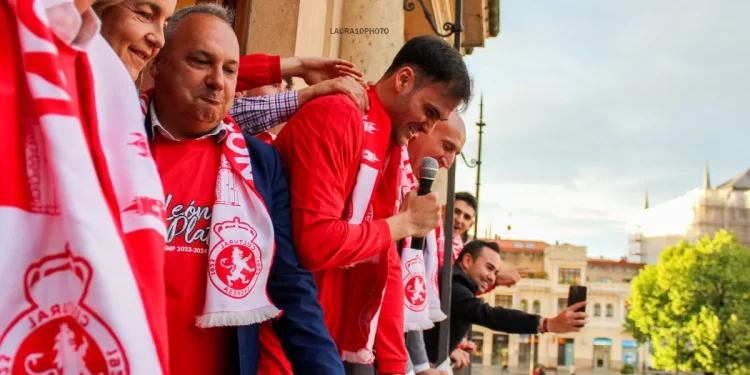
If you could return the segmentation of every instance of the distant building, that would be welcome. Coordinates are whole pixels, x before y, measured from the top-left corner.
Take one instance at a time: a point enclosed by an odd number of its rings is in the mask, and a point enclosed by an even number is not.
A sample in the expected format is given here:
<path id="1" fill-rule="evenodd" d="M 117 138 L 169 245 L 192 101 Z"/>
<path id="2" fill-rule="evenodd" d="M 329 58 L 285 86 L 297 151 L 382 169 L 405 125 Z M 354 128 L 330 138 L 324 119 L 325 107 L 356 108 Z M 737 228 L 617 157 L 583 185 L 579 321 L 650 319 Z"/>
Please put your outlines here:
<path id="1" fill-rule="evenodd" d="M 639 347 L 631 335 L 623 330 L 626 313 L 626 300 L 630 293 L 630 280 L 636 276 L 644 264 L 623 260 L 588 259 L 585 247 L 567 245 L 550 245 L 545 242 L 501 239 L 495 240 L 500 246 L 503 260 L 509 267 L 528 267 L 531 273 L 513 288 L 497 288 L 483 297 L 491 305 L 518 309 L 548 317 L 555 316 L 566 307 L 569 285 L 584 285 L 588 287 L 588 301 L 587 312 L 591 315 L 590 322 L 581 332 L 561 335 L 550 333 L 539 335 L 509 335 L 473 325 L 472 339 L 479 348 L 472 361 L 477 364 L 500 366 L 505 358 L 510 367 L 527 369 L 531 362 L 532 340 L 535 363 L 566 370 L 573 364 L 577 370 L 598 369 L 620 370 L 623 363 L 631 363 L 639 369 L 648 356 L 645 347 Z"/>
<path id="2" fill-rule="evenodd" d="M 745 246 L 750 246 L 750 169 L 744 171 L 734 178 L 714 188 L 711 187 L 708 167 L 705 168 L 703 188 L 690 190 L 685 195 L 651 207 L 646 194 L 643 212 L 630 224 L 629 237 L 629 253 L 631 260 L 652 264 L 657 263 L 664 248 L 675 244 L 684 239 L 690 242 L 696 241 L 705 235 L 713 235 L 721 229 L 731 230 Z"/>

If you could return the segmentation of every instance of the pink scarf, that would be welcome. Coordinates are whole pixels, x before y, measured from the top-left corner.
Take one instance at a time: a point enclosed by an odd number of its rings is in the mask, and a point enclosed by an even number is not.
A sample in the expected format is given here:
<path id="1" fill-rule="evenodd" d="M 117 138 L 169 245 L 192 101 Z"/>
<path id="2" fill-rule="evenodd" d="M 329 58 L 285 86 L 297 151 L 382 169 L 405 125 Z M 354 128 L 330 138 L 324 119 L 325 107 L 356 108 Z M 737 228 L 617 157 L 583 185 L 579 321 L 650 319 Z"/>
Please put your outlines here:
<path id="1" fill-rule="evenodd" d="M 411 248 L 411 238 L 406 238 L 403 242 L 403 247 L 401 253 L 401 263 L 404 285 L 404 307 L 405 331 L 425 330 L 434 327 L 434 322 L 443 321 L 446 317 L 440 307 L 440 302 L 437 276 L 439 271 L 438 260 L 438 254 L 442 252 L 441 246 L 443 241 L 438 240 L 437 233 L 439 228 L 430 232 L 425 238 L 425 247 L 423 251 Z M 401 193 L 402 197 L 418 187 L 417 180 L 409 161 L 407 147 L 403 146 L 402 151 L 402 176 Z"/>
<path id="2" fill-rule="evenodd" d="M 219 172 L 216 181 L 216 192 L 211 213 L 211 230 L 209 236 L 208 273 L 206 277 L 206 299 L 203 314 L 197 317 L 196 326 L 203 328 L 256 324 L 277 317 L 281 312 L 270 301 L 265 291 L 275 251 L 275 239 L 272 221 L 264 202 L 255 187 L 248 148 L 239 127 L 228 114 L 223 121 L 228 133 L 223 141 Z M 146 115 L 151 102 L 150 92 L 140 96 L 142 112 Z"/>
<path id="3" fill-rule="evenodd" d="M 4 250 L 0 252 L 0 272 L 5 283 L 0 298 L 0 373 L 28 373 L 161 374 L 167 372 L 166 307 L 163 273 L 164 221 L 163 193 L 156 167 L 147 147 L 134 84 L 117 57 L 98 32 L 84 50 L 76 50 L 57 39 L 50 26 L 47 10 L 57 3 L 39 0 L 7 1 L 0 1 L 0 29 L 4 38 L 0 90 L 4 119 L 1 124 L 0 157 L 3 161 L 3 183 L 0 187 L 0 219 Z M 75 56 L 73 67 L 60 64 L 62 55 Z M 73 69 L 75 74 L 62 74 Z"/>

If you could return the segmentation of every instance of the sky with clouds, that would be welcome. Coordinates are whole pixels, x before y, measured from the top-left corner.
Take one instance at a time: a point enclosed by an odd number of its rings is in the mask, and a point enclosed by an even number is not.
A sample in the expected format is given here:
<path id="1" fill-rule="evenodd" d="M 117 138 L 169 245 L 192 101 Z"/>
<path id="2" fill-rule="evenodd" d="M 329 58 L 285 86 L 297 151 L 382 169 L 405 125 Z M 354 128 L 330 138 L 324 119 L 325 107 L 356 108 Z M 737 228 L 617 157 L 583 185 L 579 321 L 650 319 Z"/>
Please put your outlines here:
<path id="1" fill-rule="evenodd" d="M 652 205 L 674 198 L 701 185 L 704 166 L 708 161 L 714 186 L 729 179 L 750 167 L 750 24 L 750 0 L 705 1 L 643 0 L 614 1 L 502 0 L 501 5 L 501 29 L 499 37 L 487 40 L 484 48 L 477 48 L 465 60 L 475 80 L 475 98 L 463 116 L 468 128 L 466 157 L 476 157 L 477 145 L 476 123 L 479 117 L 479 92 L 484 93 L 484 132 L 479 224 L 480 236 L 491 222 L 493 232 L 503 237 L 567 242 L 588 247 L 589 256 L 618 258 L 627 254 L 627 222 L 642 209 L 645 187 Z M 458 161 L 457 191 L 475 191 L 475 171 Z"/>

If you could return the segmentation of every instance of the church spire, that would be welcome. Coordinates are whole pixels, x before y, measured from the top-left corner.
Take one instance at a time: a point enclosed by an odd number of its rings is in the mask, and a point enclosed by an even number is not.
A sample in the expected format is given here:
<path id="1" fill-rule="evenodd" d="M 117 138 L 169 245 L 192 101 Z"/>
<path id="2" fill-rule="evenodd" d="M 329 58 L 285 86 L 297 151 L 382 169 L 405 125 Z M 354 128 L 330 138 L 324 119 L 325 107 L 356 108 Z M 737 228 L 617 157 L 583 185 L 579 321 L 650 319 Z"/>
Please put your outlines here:
<path id="1" fill-rule="evenodd" d="M 709 172 L 708 162 L 706 162 L 704 171 L 703 188 L 704 190 L 708 190 L 711 189 L 710 179 Z"/>
<path id="2" fill-rule="evenodd" d="M 644 210 L 645 210 L 649 208 L 649 204 L 648 193 L 647 189 L 645 189 L 644 198 Z"/>

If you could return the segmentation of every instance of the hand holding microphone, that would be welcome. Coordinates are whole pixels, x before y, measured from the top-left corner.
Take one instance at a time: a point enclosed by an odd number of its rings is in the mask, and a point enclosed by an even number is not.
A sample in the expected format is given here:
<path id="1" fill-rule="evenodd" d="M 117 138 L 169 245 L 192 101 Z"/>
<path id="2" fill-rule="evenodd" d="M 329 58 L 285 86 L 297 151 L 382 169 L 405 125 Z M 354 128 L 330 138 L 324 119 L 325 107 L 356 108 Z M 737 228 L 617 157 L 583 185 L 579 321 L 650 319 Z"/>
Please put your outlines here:
<path id="1" fill-rule="evenodd" d="M 412 237 L 412 248 L 419 250 L 424 248 L 415 247 L 415 241 L 419 238 L 423 239 L 428 233 L 436 228 L 440 222 L 440 204 L 436 193 L 431 193 L 422 196 L 418 196 L 415 191 L 409 193 L 405 202 L 408 206 L 403 213 L 406 215 L 406 237 Z"/>
<path id="2" fill-rule="evenodd" d="M 429 232 L 433 230 L 440 224 L 441 216 L 440 212 L 441 208 L 437 193 L 430 193 L 431 187 L 438 170 L 438 164 L 436 160 L 430 157 L 423 159 L 420 168 L 420 174 L 419 187 L 416 191 L 412 191 L 405 197 L 398 214 L 386 219 L 390 229 L 392 240 L 397 241 L 407 237 L 412 237 L 412 248 L 422 250 L 424 246 L 424 238 Z M 419 241 L 421 236 L 422 243 L 421 248 L 414 247 L 415 241 Z"/>

